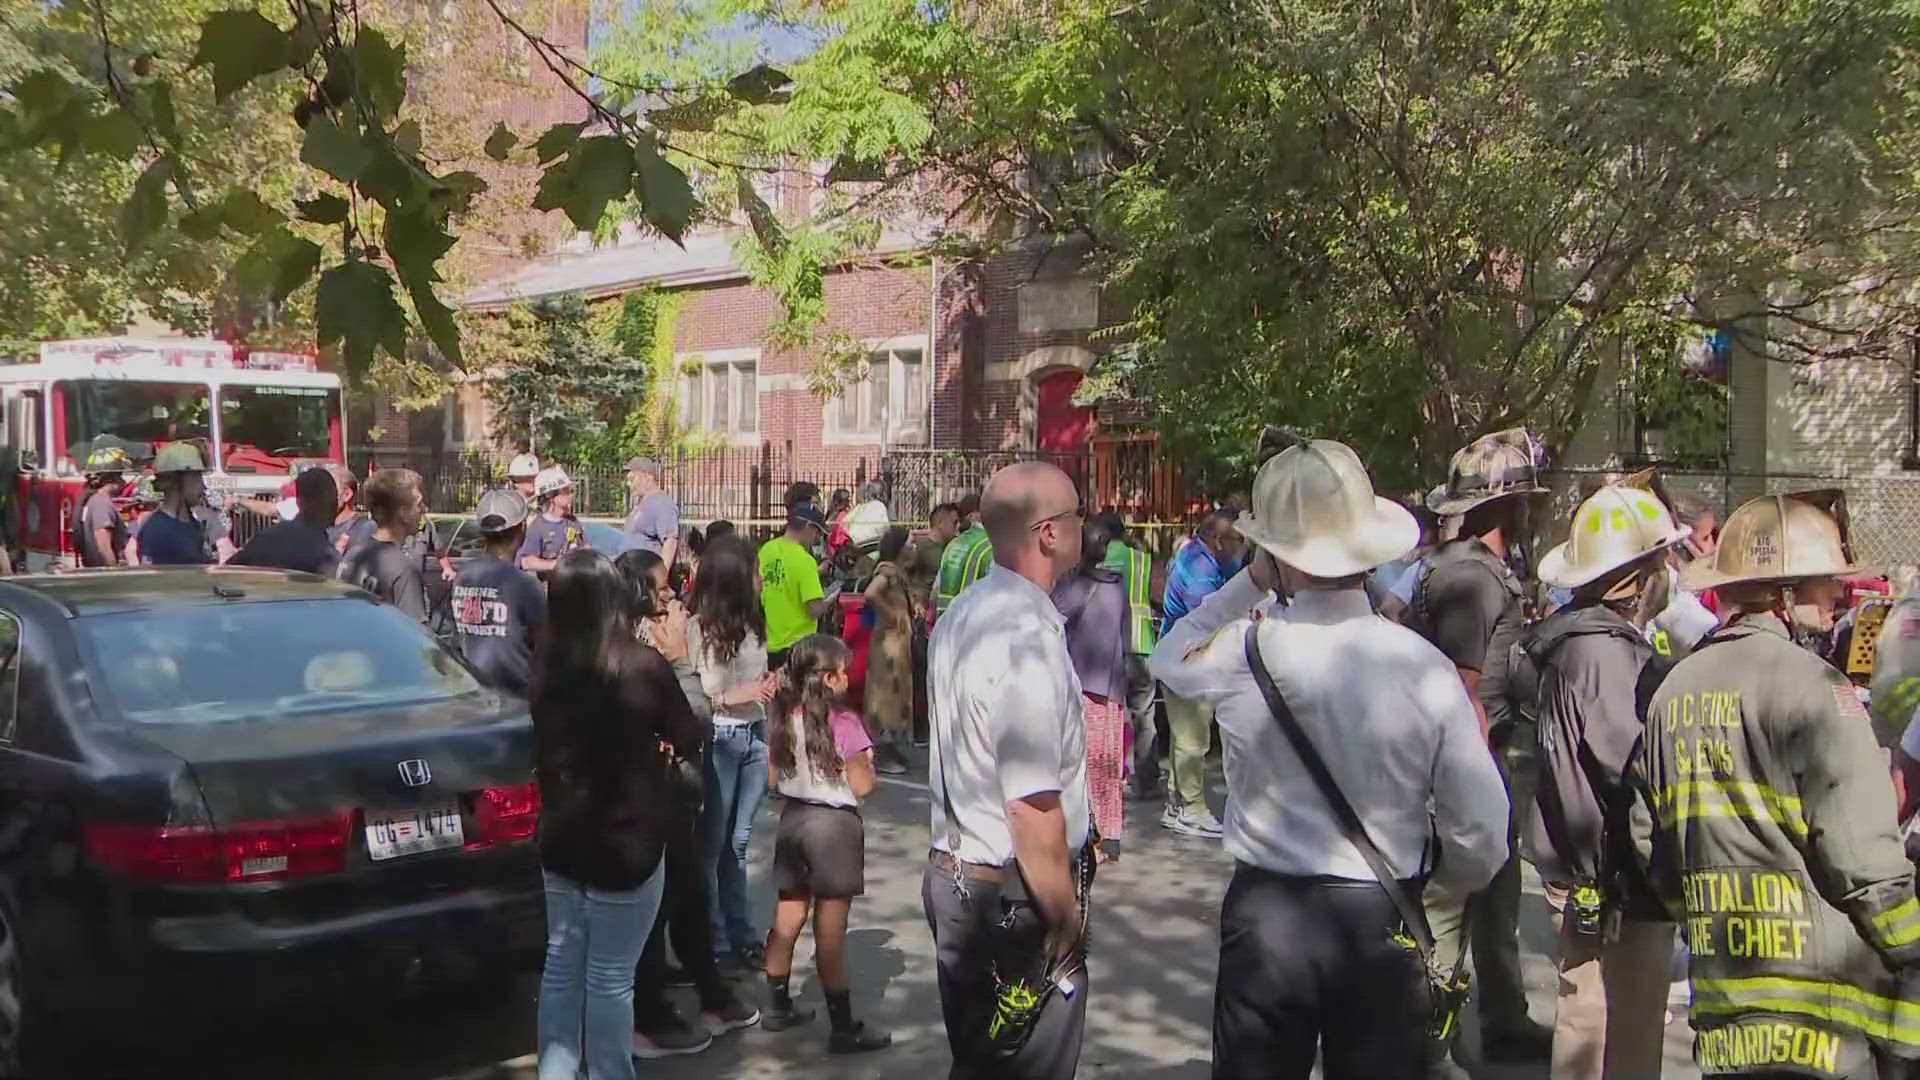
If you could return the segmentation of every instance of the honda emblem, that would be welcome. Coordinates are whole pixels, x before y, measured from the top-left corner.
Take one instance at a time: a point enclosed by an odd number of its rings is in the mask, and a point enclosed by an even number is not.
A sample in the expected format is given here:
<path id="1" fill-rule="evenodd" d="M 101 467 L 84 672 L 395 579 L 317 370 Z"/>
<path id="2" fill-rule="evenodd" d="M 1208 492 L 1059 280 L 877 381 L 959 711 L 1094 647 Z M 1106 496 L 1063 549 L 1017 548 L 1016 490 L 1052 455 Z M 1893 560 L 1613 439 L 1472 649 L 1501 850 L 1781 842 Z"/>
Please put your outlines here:
<path id="1" fill-rule="evenodd" d="M 431 770 L 424 759 L 410 759 L 398 762 L 397 766 L 403 783 L 411 787 L 427 786 L 432 780 Z"/>

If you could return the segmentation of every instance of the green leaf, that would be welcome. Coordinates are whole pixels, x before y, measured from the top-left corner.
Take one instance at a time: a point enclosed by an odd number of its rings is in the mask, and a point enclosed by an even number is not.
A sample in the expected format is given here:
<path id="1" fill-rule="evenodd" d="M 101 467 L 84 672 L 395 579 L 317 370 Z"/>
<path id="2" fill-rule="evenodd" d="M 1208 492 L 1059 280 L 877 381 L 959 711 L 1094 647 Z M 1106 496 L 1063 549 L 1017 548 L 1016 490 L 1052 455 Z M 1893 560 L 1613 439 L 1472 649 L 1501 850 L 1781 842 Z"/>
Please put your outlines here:
<path id="1" fill-rule="evenodd" d="M 181 140 L 169 84 L 163 79 L 152 84 L 150 111 L 154 130 L 162 140 L 177 148 Z"/>
<path id="2" fill-rule="evenodd" d="M 404 157 L 411 158 L 418 155 L 422 144 L 422 136 L 419 124 L 415 121 L 409 120 L 399 125 L 391 134 L 391 141 L 395 152 Z"/>
<path id="3" fill-rule="evenodd" d="M 473 172 L 462 170 L 439 177 L 440 190 L 435 193 L 441 195 L 447 208 L 456 215 L 465 214 L 470 210 L 473 198 L 489 189 L 485 180 Z"/>
<path id="4" fill-rule="evenodd" d="M 203 241 L 213 239 L 218 236 L 223 224 L 223 207 L 219 204 L 202 206 L 183 215 L 178 222 L 180 230 L 190 238 Z"/>
<path id="5" fill-rule="evenodd" d="M 383 347 L 397 359 L 404 359 L 407 334 L 406 317 L 393 294 L 393 279 L 384 267 L 358 259 L 334 266 L 321 276 L 315 300 L 316 341 L 322 349 L 339 342 L 348 373 L 356 377 L 370 365 L 376 347 Z"/>
<path id="6" fill-rule="evenodd" d="M 655 228 L 676 242 L 680 242 L 691 221 L 695 203 L 692 185 L 686 173 L 664 158 L 654 140 L 649 136 L 639 140 L 635 146 L 636 190 L 645 219 Z"/>
<path id="7" fill-rule="evenodd" d="M 290 36 L 255 10 L 233 10 L 213 12 L 202 23 L 198 48 L 191 66 L 212 65 L 216 102 L 221 102 L 253 79 L 289 66 L 293 58 L 293 44 Z"/>
<path id="8" fill-rule="evenodd" d="M 767 64 L 762 63 L 735 77 L 727 83 L 727 91 L 740 100 L 753 105 L 778 104 L 790 100 L 792 79 L 784 72 Z"/>
<path id="9" fill-rule="evenodd" d="M 285 215 L 268 205 L 252 190 L 236 189 L 227 194 L 219 205 L 222 221 L 237 233 L 249 236 L 255 236 L 286 221 Z"/>
<path id="10" fill-rule="evenodd" d="M 275 303 L 283 301 L 307 281 L 317 269 L 321 254 L 319 246 L 282 228 L 273 228 L 263 233 L 235 263 L 231 277 L 239 291 L 248 296 L 264 295 Z"/>
<path id="11" fill-rule="evenodd" d="M 383 235 L 387 253 L 402 277 L 417 276 L 429 281 L 441 280 L 435 268 L 436 262 L 454 246 L 455 238 L 447 233 L 423 211 L 389 214 Z"/>
<path id="12" fill-rule="evenodd" d="M 404 100 L 406 91 L 404 47 L 395 47 L 377 29 L 362 27 L 351 49 L 360 89 L 378 115 L 383 118 L 395 116 Z"/>
<path id="13" fill-rule="evenodd" d="M 739 107 L 731 97 L 713 95 L 650 111 L 647 115 L 650 122 L 669 131 L 711 132 L 719 118 Z"/>
<path id="14" fill-rule="evenodd" d="M 87 148 L 122 161 L 132 160 L 139 148 L 143 132 L 137 119 L 123 109 L 116 109 L 91 120 L 83 130 L 85 144 Z"/>
<path id="15" fill-rule="evenodd" d="M 170 160 L 162 156 L 149 164 L 136 181 L 128 199 L 119 211 L 119 228 L 122 239 L 130 255 L 141 250 L 166 220 L 167 208 L 165 189 L 172 172 Z"/>
<path id="16" fill-rule="evenodd" d="M 634 160 L 625 141 L 615 136 L 591 136 L 575 142 L 567 160 L 568 188 L 561 206 L 574 226 L 583 231 L 591 231 L 599 224 L 609 203 L 626 195 L 632 186 Z"/>
<path id="17" fill-rule="evenodd" d="M 773 211 L 754 188 L 750 174 L 742 172 L 736 175 L 736 196 L 760 245 L 769 252 L 777 253 L 785 247 L 786 241 L 785 233 Z"/>
<path id="18" fill-rule="evenodd" d="M 432 188 L 432 177 L 410 161 L 397 154 L 387 147 L 369 139 L 367 146 L 372 160 L 361 176 L 358 186 L 361 193 L 391 211 L 402 206 L 418 204 L 423 201 Z"/>
<path id="19" fill-rule="evenodd" d="M 537 158 L 541 164 L 545 164 L 567 152 L 572 148 L 585 126 L 583 123 L 560 123 L 552 126 L 537 139 L 534 146 Z"/>
<path id="20" fill-rule="evenodd" d="M 373 153 L 362 142 L 343 131 L 326 114 L 316 114 L 309 119 L 301 152 L 301 161 L 320 169 L 342 182 L 351 183 L 358 179 L 372 161 Z"/>
<path id="21" fill-rule="evenodd" d="M 298 215 L 302 220 L 324 225 L 338 224 L 346 220 L 349 214 L 350 205 L 346 199 L 332 194 L 322 194 L 310 200 L 296 200 L 295 204 Z"/>
<path id="22" fill-rule="evenodd" d="M 517 136 L 502 122 L 497 122 L 495 128 L 484 143 L 484 152 L 495 161 L 505 161 L 513 148 L 517 143 Z"/>

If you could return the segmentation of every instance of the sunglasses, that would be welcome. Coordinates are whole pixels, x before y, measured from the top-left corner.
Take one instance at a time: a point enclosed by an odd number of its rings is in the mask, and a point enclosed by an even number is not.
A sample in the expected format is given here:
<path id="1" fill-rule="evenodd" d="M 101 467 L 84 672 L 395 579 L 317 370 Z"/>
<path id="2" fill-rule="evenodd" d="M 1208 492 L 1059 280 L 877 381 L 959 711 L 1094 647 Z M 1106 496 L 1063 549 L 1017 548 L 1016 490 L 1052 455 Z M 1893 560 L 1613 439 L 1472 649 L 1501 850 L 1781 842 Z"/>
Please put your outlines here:
<path id="1" fill-rule="evenodd" d="M 1075 507 L 1038 519 L 1029 526 L 1029 531 L 1036 531 L 1043 525 L 1069 517 L 1074 517 L 1084 519 L 1084 505 L 1076 505 Z"/>

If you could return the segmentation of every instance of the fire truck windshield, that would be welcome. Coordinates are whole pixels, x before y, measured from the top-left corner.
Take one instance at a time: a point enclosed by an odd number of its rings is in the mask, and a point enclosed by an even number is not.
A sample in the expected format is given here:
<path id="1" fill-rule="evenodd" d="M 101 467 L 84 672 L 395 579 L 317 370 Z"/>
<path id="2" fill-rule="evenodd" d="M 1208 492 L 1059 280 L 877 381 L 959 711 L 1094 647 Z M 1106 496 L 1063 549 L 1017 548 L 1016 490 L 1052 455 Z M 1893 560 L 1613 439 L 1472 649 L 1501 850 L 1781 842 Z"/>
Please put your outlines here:
<path id="1" fill-rule="evenodd" d="M 63 381 L 60 385 L 66 441 L 65 456 L 79 465 L 96 446 L 119 446 L 137 461 L 152 457 L 155 444 L 209 436 L 211 390 L 205 385 L 182 383 L 84 379 Z"/>
<path id="2" fill-rule="evenodd" d="M 225 385 L 220 392 L 222 459 L 228 472 L 284 472 L 294 459 L 332 457 L 332 426 L 340 408 L 338 391 L 330 388 L 252 385 Z"/>

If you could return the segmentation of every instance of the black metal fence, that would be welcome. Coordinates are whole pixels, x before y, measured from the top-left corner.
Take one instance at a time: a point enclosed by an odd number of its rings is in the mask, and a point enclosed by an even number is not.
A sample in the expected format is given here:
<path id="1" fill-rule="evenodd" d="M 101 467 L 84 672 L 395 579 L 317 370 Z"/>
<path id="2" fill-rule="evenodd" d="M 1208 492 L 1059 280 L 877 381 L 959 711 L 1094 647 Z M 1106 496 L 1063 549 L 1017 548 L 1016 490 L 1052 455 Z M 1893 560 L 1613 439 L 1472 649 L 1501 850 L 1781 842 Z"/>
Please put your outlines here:
<path id="1" fill-rule="evenodd" d="M 678 498 L 683 520 L 696 523 L 725 518 L 742 525 L 752 522 L 771 524 L 783 519 L 789 487 L 804 480 L 818 486 L 823 507 L 839 487 L 856 494 L 867 480 L 879 481 L 893 521 L 924 524 L 933 507 L 981 491 L 994 471 L 1018 461 L 1044 460 L 1059 466 L 1071 477 L 1093 510 L 1119 510 L 1134 522 L 1182 522 L 1204 508 L 1181 482 L 1181 475 L 1148 445 L 1114 447 L 1106 452 L 1061 453 L 1026 451 L 891 450 L 881 455 L 876 468 L 863 458 L 851 468 L 829 469 L 798 465 L 791 447 L 766 445 L 670 456 L 662 460 L 665 484 Z M 505 483 L 509 457 L 447 451 L 361 447 L 349 452 L 349 464 L 362 478 L 381 468 L 409 468 L 421 476 L 429 510 L 438 513 L 469 512 L 482 492 Z M 575 513 L 589 517 L 622 517 L 628 510 L 627 487 L 621 464 L 562 463 L 575 487 Z"/>

